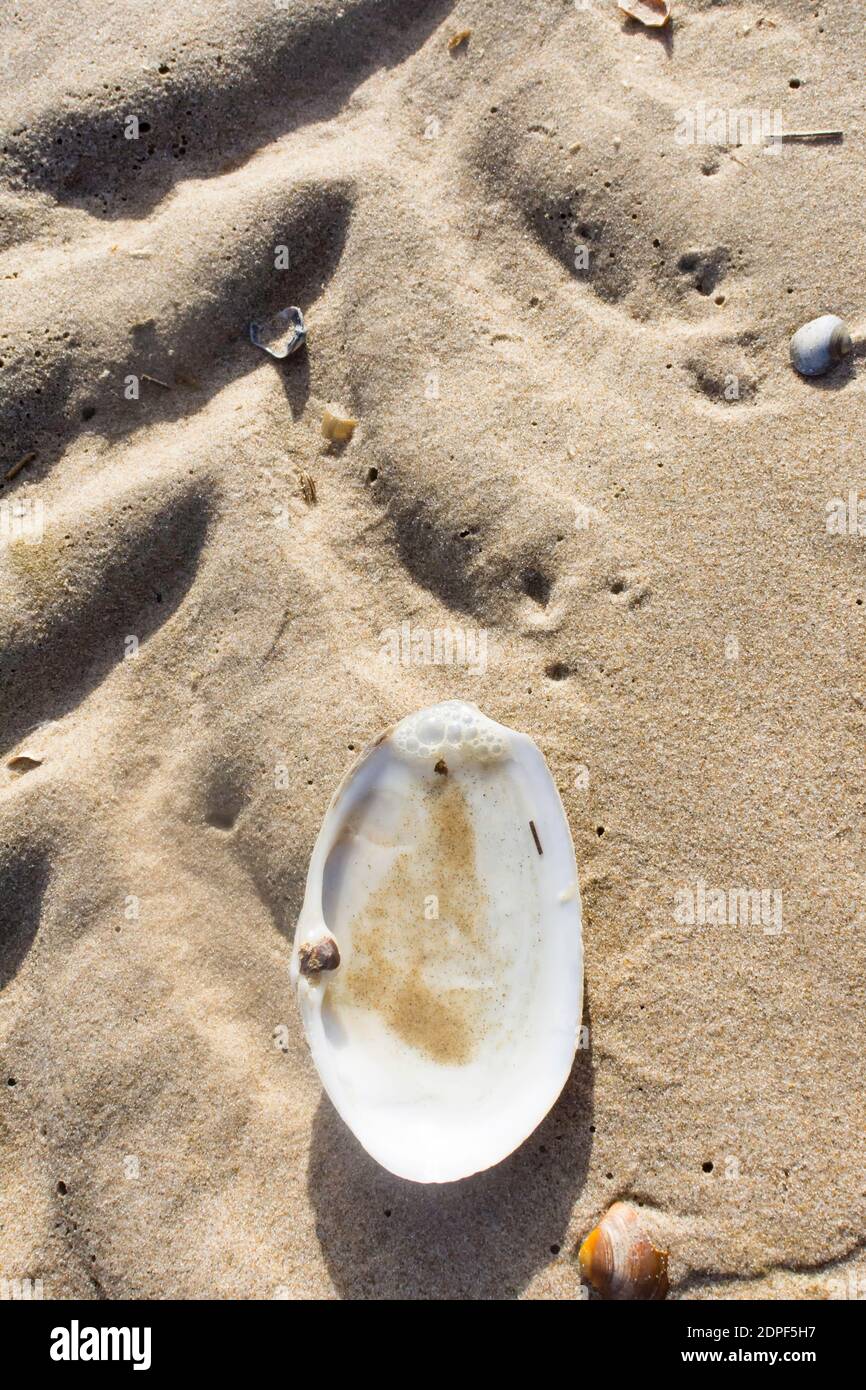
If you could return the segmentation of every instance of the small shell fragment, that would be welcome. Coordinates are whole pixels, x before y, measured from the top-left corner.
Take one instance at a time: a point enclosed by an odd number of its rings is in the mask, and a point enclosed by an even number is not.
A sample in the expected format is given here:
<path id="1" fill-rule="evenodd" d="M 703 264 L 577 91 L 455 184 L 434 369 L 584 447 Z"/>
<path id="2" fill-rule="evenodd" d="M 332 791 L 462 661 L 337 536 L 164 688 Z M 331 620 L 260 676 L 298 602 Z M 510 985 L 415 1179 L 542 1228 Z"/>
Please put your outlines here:
<path id="1" fill-rule="evenodd" d="M 618 0 L 618 8 L 630 17 L 649 27 L 659 27 L 667 23 L 671 12 L 670 0 Z"/>
<path id="2" fill-rule="evenodd" d="M 356 418 L 348 416 L 337 410 L 326 407 L 323 413 L 321 429 L 322 434 L 328 441 L 343 443 L 350 441 L 359 422 Z"/>
<path id="3" fill-rule="evenodd" d="M 663 1300 L 668 1292 L 668 1254 L 655 1246 L 642 1228 L 640 1214 L 636 1208 L 624 1202 L 617 1202 L 607 1212 L 597 1227 L 590 1232 L 580 1247 L 579 1260 L 582 1278 L 593 1286 L 602 1297 L 609 1300 Z"/>
<path id="4" fill-rule="evenodd" d="M 316 504 L 317 500 L 317 492 L 314 478 L 309 473 L 301 469 L 296 470 L 301 495 L 308 506 L 312 506 Z"/>
<path id="5" fill-rule="evenodd" d="M 16 775 L 22 775 L 41 766 L 44 759 L 42 755 L 33 751 L 13 756 L 7 763 L 7 768 Z"/>
<path id="6" fill-rule="evenodd" d="M 804 324 L 793 336 L 790 343 L 790 356 L 793 367 L 803 376 L 813 377 L 825 374 L 852 352 L 852 339 L 848 327 L 842 319 L 832 314 L 825 314 Z"/>
<path id="7" fill-rule="evenodd" d="M 250 338 L 253 344 L 259 347 L 277 359 L 284 359 L 301 347 L 306 339 L 306 328 L 301 310 L 296 306 L 290 306 L 265 320 L 251 322 L 250 327 Z"/>

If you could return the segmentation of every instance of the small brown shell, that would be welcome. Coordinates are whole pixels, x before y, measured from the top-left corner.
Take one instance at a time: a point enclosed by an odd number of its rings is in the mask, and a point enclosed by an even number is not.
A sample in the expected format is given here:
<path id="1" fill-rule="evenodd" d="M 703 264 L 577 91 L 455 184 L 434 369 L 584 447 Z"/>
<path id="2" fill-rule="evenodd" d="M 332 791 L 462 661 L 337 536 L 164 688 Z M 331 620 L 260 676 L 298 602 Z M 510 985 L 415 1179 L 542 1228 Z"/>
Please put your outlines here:
<path id="1" fill-rule="evenodd" d="M 583 1242 L 578 1253 L 581 1275 L 603 1298 L 611 1300 L 663 1300 L 669 1288 L 667 1268 L 668 1253 L 657 1248 L 642 1229 L 640 1211 L 626 1203 L 616 1202 Z"/>
<path id="2" fill-rule="evenodd" d="M 300 947 L 299 954 L 300 972 L 307 976 L 314 976 L 323 971 L 329 971 L 337 969 L 340 964 L 340 953 L 337 943 L 333 937 L 328 936 L 321 939 L 313 945 L 305 944 Z"/>
<path id="3" fill-rule="evenodd" d="M 659 27 L 667 23 L 671 12 L 671 7 L 668 0 L 618 0 L 618 8 L 630 17 L 649 27 Z"/>
<path id="4" fill-rule="evenodd" d="M 15 755 L 7 761 L 7 768 L 16 775 L 21 775 L 40 766 L 44 760 L 43 755 L 32 750 Z"/>
<path id="5" fill-rule="evenodd" d="M 323 436 L 331 442 L 345 443 L 351 440 L 358 422 L 356 418 L 348 416 L 335 408 L 326 407 L 323 413 L 321 431 Z"/>
<path id="6" fill-rule="evenodd" d="M 317 500 L 317 494 L 315 481 L 313 477 L 304 470 L 298 469 L 296 472 L 301 493 L 308 506 L 312 506 L 316 504 Z"/>

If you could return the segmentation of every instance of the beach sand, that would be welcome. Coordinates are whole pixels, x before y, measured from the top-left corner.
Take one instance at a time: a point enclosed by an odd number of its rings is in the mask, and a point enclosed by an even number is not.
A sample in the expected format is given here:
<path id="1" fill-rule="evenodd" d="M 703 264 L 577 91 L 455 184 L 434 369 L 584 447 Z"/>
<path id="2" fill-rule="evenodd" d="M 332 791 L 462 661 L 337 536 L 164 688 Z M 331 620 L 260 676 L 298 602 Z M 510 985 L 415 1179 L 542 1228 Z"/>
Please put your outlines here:
<path id="1" fill-rule="evenodd" d="M 0 394 L 3 474 L 28 459 L 0 495 L 0 1279 L 42 1279 L 46 1298 L 579 1298 L 578 1243 L 617 1197 L 635 1202 L 670 1255 L 671 1298 L 829 1297 L 866 1280 L 863 1067 L 866 541 L 826 531 L 827 504 L 865 485 L 863 358 L 811 384 L 787 363 L 791 331 L 824 310 L 866 326 L 866 228 L 860 213 L 866 131 L 866 23 L 850 0 L 675 3 L 673 24 L 655 33 L 626 20 L 609 0 L 291 0 L 215 0 L 177 5 L 19 1 L 0 20 Z M 331 794 L 359 748 L 411 709 L 457 696 L 536 739 L 560 789 L 575 841 L 583 897 L 589 1039 L 560 1102 L 520 1150 L 492 1171 L 443 1189 L 414 1187 L 377 1167 L 323 1099 L 288 984 L 288 961 L 311 848 Z M 676 138 L 699 105 L 778 117 L 786 130 L 842 127 L 845 141 L 765 150 L 760 142 Z M 487 635 L 486 666 L 387 664 L 382 635 L 403 627 Z M 249 344 L 248 324 L 291 303 L 306 314 L 308 347 L 280 364 Z M 741 888 L 767 893 L 770 911 L 713 922 L 700 904 Z M 352 442 L 334 447 L 319 432 L 328 403 L 359 418 Z"/>

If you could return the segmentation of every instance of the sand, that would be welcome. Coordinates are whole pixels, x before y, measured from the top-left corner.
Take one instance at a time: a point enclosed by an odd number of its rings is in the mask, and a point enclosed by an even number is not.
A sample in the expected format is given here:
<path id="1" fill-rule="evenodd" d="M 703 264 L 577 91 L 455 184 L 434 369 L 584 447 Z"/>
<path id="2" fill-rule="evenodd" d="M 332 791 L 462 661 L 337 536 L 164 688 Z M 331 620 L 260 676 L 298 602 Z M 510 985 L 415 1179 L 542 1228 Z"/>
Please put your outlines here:
<path id="1" fill-rule="evenodd" d="M 211 0 L 185 4 L 20 1 L 0 20 L 2 472 L 37 451 L 0 493 L 7 520 L 0 562 L 0 1278 L 42 1280 L 46 1297 L 580 1298 L 577 1244 L 615 1198 L 637 1201 L 670 1254 L 671 1298 L 826 1297 L 866 1284 L 864 1169 L 864 539 L 827 533 L 826 504 L 863 484 L 864 371 L 860 355 L 827 379 L 803 382 L 786 361 L 790 332 L 825 309 L 866 324 L 866 230 L 859 214 L 866 122 L 866 25 L 849 0 L 676 4 L 673 27 L 655 34 L 624 20 L 609 1 Z M 312 843 L 333 789 L 360 747 L 412 708 L 456 695 L 533 736 L 548 758 L 574 834 L 584 905 L 589 1039 L 560 1102 L 525 1146 L 494 1170 L 443 1190 L 392 1178 L 367 1157 L 322 1095 L 287 984 L 289 953 Z M 779 115 L 786 129 L 841 126 L 845 141 L 764 153 L 760 143 L 679 144 L 677 124 L 700 104 Z M 485 667 L 384 662 L 384 634 L 403 625 L 487 635 Z M 308 349 L 279 364 L 249 344 L 248 322 L 293 303 L 305 311 Z M 713 922 L 708 892 L 764 891 L 767 910 Z M 360 420 L 351 443 L 329 445 L 319 432 L 326 405 Z"/>

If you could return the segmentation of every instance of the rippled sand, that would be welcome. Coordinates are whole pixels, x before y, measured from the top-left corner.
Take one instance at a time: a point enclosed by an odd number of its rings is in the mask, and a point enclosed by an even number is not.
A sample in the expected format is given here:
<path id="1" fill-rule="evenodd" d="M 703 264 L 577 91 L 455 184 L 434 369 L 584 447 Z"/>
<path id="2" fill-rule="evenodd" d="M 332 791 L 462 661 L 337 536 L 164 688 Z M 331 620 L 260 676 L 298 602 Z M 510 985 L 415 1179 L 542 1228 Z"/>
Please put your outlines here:
<path id="1" fill-rule="evenodd" d="M 863 486 L 863 359 L 812 385 L 787 366 L 790 331 L 824 309 L 866 324 L 866 260 L 859 197 L 864 165 L 866 27 L 851 3 L 677 3 L 673 30 L 654 35 L 624 20 L 607 0 L 581 7 L 561 0 L 313 0 L 34 4 L 6 7 L 0 24 L 0 395 L 3 475 L 27 458 L 0 498 L 0 1278 L 42 1278 L 47 1297 L 577 1297 L 576 1245 L 615 1197 L 641 1201 L 671 1254 L 672 1297 L 829 1296 L 864 1265 L 864 798 L 866 539 L 826 533 L 826 504 Z M 287 984 L 290 941 L 316 828 L 352 753 L 410 709 L 457 695 L 536 738 L 562 791 L 582 872 L 590 1039 L 559 1105 L 517 1154 L 489 1173 L 447 1189 L 416 1189 L 377 1168 L 323 1100 Z M 784 147 L 678 144 L 676 130 L 699 105 L 779 114 L 785 129 L 843 126 L 844 144 Z M 458 628 L 485 660 L 437 665 L 385 661 L 404 622 L 416 635 Z M 292 303 L 305 311 L 308 349 L 279 365 L 249 344 L 248 323 Z M 361 421 L 344 448 L 320 437 L 327 403 Z M 742 889 L 734 921 L 706 918 L 707 895 Z"/>

